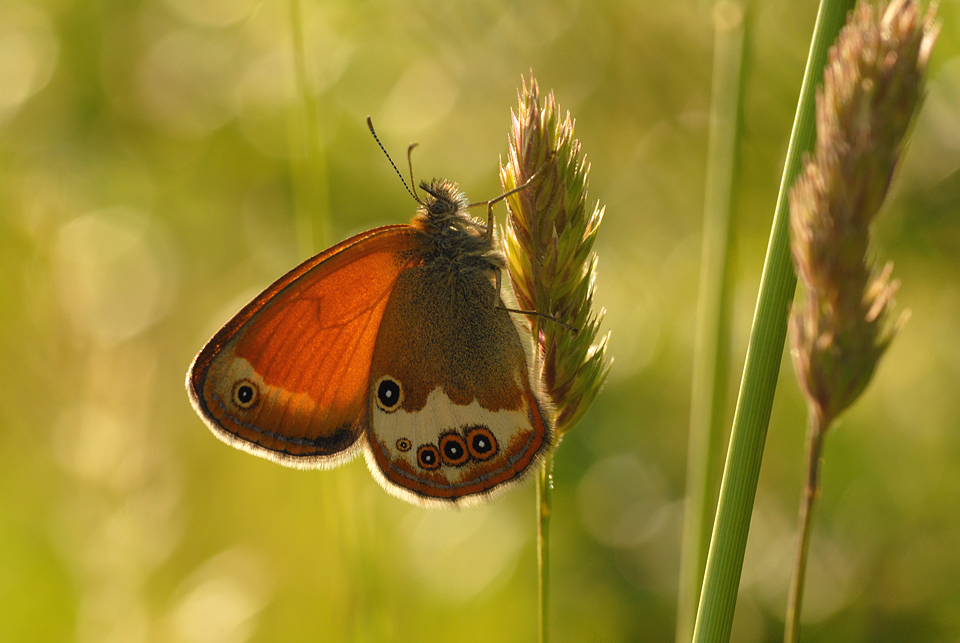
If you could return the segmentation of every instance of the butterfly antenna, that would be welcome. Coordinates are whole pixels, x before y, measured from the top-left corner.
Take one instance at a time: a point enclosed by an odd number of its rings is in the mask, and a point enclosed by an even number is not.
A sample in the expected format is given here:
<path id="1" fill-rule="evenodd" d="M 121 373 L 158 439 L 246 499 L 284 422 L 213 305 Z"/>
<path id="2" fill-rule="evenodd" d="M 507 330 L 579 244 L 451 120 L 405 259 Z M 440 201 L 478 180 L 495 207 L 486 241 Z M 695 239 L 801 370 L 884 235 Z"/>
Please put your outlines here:
<path id="1" fill-rule="evenodd" d="M 408 166 L 410 174 L 411 181 L 411 185 L 413 189 L 413 195 L 416 201 L 422 205 L 424 203 L 421 201 L 416 193 L 416 183 L 414 177 L 412 166 L 412 152 L 419 144 L 415 142 L 410 144 L 407 151 L 408 161 Z"/>
<path id="2" fill-rule="evenodd" d="M 366 122 L 368 127 L 373 137 L 385 155 L 406 189 L 416 201 L 422 205 L 423 203 L 407 184 L 404 178 L 394 162 L 376 134 L 371 117 L 367 115 Z M 410 161 L 410 154 L 412 150 L 418 144 L 414 143 L 408 149 L 408 160 L 411 170 L 411 183 L 413 178 L 412 169 L 412 164 Z"/>

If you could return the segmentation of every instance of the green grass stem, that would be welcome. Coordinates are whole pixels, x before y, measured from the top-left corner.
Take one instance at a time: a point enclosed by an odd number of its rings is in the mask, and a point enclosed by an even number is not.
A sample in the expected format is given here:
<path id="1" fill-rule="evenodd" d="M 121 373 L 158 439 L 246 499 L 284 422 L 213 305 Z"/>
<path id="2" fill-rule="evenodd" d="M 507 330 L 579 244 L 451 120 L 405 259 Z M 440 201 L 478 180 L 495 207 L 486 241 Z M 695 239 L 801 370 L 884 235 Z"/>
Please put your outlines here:
<path id="1" fill-rule="evenodd" d="M 549 527 L 552 510 L 552 481 L 553 453 L 548 453 L 544 459 L 537 474 L 537 481 L 536 485 L 538 514 L 537 521 L 538 595 L 538 608 L 539 612 L 538 627 L 538 643 L 549 643 Z"/>
<path id="2" fill-rule="evenodd" d="M 708 554 L 693 640 L 697 643 L 727 642 L 730 637 L 744 555 L 769 419 L 783 354 L 789 308 L 795 290 L 796 280 L 790 253 L 788 192 L 801 168 L 804 153 L 812 149 L 815 139 L 815 90 L 822 77 L 827 54 L 854 4 L 853 0 L 822 0 L 819 9 L 789 144 L 759 290 L 758 297 L 720 492 L 716 517 Z"/>
<path id="3" fill-rule="evenodd" d="M 692 383 L 685 512 L 682 536 L 676 643 L 686 643 L 692 636 L 714 514 L 723 445 L 723 431 L 729 406 L 726 401 L 729 372 L 730 285 L 728 266 L 730 254 L 730 222 L 738 157 L 743 72 L 744 8 L 741 3 L 721 0 L 713 8 L 715 34 L 713 78 L 706 176 L 703 234 Z"/>
<path id="4" fill-rule="evenodd" d="M 309 71 L 303 31 L 303 20 L 300 0 L 290 0 L 290 13 L 293 54 L 298 105 L 290 119 L 289 135 L 293 198 L 298 245 L 301 257 L 309 257 L 327 246 L 327 233 L 329 216 L 328 185 L 325 152 L 321 142 L 319 106 L 313 81 Z"/>
<path id="5" fill-rule="evenodd" d="M 798 643 L 800 635 L 800 620 L 809 546 L 812 533 L 812 525 L 815 503 L 819 493 L 819 470 L 825 426 L 821 426 L 819 414 L 811 409 L 808 420 L 806 452 L 807 456 L 806 477 L 799 515 L 798 536 L 794 560 L 794 569 L 789 590 L 785 626 L 784 643 Z"/>

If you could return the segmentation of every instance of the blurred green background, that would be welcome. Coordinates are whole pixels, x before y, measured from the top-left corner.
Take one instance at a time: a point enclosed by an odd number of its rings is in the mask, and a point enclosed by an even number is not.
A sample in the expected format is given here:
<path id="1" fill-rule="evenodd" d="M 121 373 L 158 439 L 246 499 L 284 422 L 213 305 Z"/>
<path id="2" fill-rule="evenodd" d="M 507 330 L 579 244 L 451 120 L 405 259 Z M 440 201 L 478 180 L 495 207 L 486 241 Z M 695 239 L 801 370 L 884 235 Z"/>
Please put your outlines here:
<path id="1" fill-rule="evenodd" d="M 360 459 L 330 472 L 295 472 L 230 448 L 213 438 L 189 406 L 182 382 L 190 360 L 212 333 L 258 291 L 303 259 L 311 235 L 296 217 L 297 205 L 328 210 L 326 245 L 373 226 L 407 221 L 415 207 L 364 126 L 367 113 L 398 162 L 413 139 L 417 176 L 456 179 L 475 201 L 499 195 L 498 169 L 520 80 L 531 72 L 577 120 L 577 134 L 592 165 L 590 196 L 608 207 L 596 246 L 600 259 L 595 305 L 606 307 L 614 369 L 594 408 L 557 450 L 552 552 L 553 635 L 555 641 L 673 641 L 713 38 L 709 1 L 450 2 L 301 0 L 308 59 L 316 88 L 322 155 L 305 166 L 291 46 L 290 3 L 283 0 L 0 0 L 0 601 L 0 640 L 17 641 L 240 643 L 247 641 L 531 641 L 536 635 L 534 490 L 530 484 L 486 506 L 451 512 L 426 511 L 397 501 L 379 488 Z M 956 641 L 960 635 L 960 178 L 960 36 L 957 1 L 945 0 L 926 103 L 890 201 L 876 228 L 876 251 L 902 280 L 898 308 L 913 313 L 866 393 L 828 438 L 804 613 L 806 641 Z M 754 2 L 749 37 L 736 232 L 731 401 L 735 396 L 786 145 L 818 3 L 773 0 Z M 772 418 L 732 638 L 743 643 L 780 640 L 800 484 L 805 411 L 787 358 Z"/>

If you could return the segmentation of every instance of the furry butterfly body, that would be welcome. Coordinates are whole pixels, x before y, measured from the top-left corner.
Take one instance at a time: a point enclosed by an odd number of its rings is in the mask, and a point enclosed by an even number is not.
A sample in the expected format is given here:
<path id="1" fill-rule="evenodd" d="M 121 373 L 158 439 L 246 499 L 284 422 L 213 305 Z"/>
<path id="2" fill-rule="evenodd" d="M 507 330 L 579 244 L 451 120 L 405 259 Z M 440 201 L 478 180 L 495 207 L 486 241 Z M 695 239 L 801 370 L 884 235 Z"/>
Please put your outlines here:
<path id="1" fill-rule="evenodd" d="M 516 322 L 499 297 L 500 273 L 506 262 L 495 246 L 491 229 L 466 213 L 467 201 L 452 182 L 438 181 L 420 185 L 428 193 L 410 224 L 386 226 L 357 235 L 308 260 L 270 286 L 223 327 L 197 355 L 187 375 L 187 389 L 195 409 L 218 438 L 245 451 L 297 468 L 333 467 L 363 449 L 370 470 L 390 493 L 419 504 L 453 504 L 473 501 L 522 478 L 552 441 L 552 433 Z"/>

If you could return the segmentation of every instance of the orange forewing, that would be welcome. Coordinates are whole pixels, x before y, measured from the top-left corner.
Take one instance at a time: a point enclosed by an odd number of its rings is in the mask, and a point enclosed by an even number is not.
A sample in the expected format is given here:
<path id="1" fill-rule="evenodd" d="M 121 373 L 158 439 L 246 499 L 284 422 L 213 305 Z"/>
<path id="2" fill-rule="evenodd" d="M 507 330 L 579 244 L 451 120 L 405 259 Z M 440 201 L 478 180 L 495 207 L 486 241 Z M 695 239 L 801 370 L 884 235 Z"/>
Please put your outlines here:
<path id="1" fill-rule="evenodd" d="M 399 274 L 415 262 L 423 233 L 405 224 L 374 229 L 347 240 L 310 259 L 282 277 L 238 313 L 199 353 L 188 374 L 187 385 L 195 408 L 219 438 L 248 451 L 293 466 L 321 466 L 331 457 L 351 449 L 363 428 L 360 423 L 366 412 L 369 370 L 380 321 L 390 293 Z M 229 397 L 238 377 L 258 388 L 259 396 L 249 410 L 233 408 Z"/>

